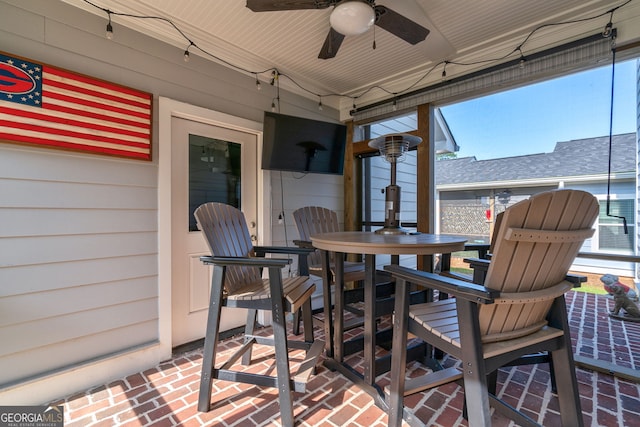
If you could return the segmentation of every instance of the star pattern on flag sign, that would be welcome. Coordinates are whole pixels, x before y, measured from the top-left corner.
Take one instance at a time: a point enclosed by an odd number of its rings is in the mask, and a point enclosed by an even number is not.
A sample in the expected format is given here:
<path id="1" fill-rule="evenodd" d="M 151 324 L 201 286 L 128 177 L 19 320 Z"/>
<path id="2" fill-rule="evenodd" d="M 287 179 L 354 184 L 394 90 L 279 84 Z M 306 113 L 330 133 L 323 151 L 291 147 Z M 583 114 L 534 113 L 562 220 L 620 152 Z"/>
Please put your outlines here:
<path id="1" fill-rule="evenodd" d="M 30 106 L 39 107 L 42 103 L 42 65 L 24 60 L 17 60 L 11 57 L 0 54 L 0 100 L 4 100 Z"/>

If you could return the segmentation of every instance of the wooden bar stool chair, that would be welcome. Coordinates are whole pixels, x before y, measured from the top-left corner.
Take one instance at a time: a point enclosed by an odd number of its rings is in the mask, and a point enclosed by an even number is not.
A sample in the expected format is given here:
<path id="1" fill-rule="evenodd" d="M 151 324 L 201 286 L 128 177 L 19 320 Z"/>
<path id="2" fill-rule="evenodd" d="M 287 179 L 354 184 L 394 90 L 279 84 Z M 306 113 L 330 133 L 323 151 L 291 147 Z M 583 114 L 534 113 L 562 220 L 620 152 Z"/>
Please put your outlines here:
<path id="1" fill-rule="evenodd" d="M 315 371 L 315 366 L 325 344 L 319 340 L 314 341 L 310 297 L 315 289 L 314 283 L 306 276 L 282 278 L 282 269 L 292 261 L 288 259 L 264 258 L 265 253 L 297 254 L 301 265 L 306 267 L 306 256 L 311 250 L 303 248 L 253 247 L 244 215 L 239 209 L 226 204 L 210 202 L 199 206 L 194 213 L 199 227 L 209 245 L 212 255 L 200 258 L 204 263 L 213 265 L 212 283 L 206 336 L 204 350 L 198 407 L 198 411 L 209 412 L 211 403 L 213 379 L 238 382 L 278 388 L 282 424 L 289 427 L 294 425 L 292 391 L 304 392 L 309 378 Z M 248 309 L 248 316 L 243 346 L 220 366 L 216 368 L 216 350 L 218 342 L 221 309 L 223 307 Z M 251 364 L 251 348 L 256 344 L 275 346 L 275 358 L 276 376 L 247 372 L 235 364 L 241 359 L 243 365 Z M 296 313 L 300 308 L 303 314 L 304 341 L 287 339 L 285 313 Z M 254 335 L 254 327 L 258 310 L 271 311 L 273 336 L 267 337 Z M 290 348 L 304 350 L 306 356 L 292 377 L 288 356 Z M 262 269 L 268 269 L 268 278 L 262 279 Z"/>

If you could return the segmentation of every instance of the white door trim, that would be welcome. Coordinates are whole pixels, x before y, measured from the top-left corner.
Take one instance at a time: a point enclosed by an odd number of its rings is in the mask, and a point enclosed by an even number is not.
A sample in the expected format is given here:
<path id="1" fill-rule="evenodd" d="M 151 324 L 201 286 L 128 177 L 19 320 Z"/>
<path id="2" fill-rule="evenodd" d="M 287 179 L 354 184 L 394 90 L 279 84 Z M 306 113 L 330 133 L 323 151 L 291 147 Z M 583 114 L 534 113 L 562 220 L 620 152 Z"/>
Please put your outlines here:
<path id="1" fill-rule="evenodd" d="M 171 230 L 171 134 L 171 117 L 177 117 L 229 128 L 256 135 L 258 143 L 258 157 L 262 154 L 262 123 L 256 122 L 159 96 L 158 133 L 158 239 L 159 333 L 160 344 L 164 354 L 169 358 L 172 350 L 171 305 L 171 267 L 172 253 Z M 266 192 L 269 191 L 268 184 L 268 174 L 260 170 L 257 174 L 257 209 L 260 233 L 258 237 L 258 244 L 264 244 L 271 241 L 270 230 L 270 210 L 268 205 L 265 209 Z"/>

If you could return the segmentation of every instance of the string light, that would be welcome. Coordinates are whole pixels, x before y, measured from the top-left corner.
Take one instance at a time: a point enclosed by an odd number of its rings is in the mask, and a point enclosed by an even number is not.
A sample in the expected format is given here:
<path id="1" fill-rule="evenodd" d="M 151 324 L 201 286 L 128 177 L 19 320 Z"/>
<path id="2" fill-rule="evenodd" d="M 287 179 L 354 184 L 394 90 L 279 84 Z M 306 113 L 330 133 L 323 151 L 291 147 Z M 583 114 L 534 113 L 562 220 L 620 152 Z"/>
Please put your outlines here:
<path id="1" fill-rule="evenodd" d="M 107 11 L 108 17 L 108 22 L 106 28 L 106 38 L 110 40 L 114 39 L 113 38 L 113 29 L 111 21 L 111 13 L 108 9 Z"/>
<path id="2" fill-rule="evenodd" d="M 319 99 L 318 108 L 320 111 L 323 111 L 323 107 L 322 98 L 320 95 Z"/>
<path id="3" fill-rule="evenodd" d="M 520 56 L 519 67 L 520 69 L 524 69 L 526 64 L 526 59 L 520 47 L 519 46 L 517 50 L 520 52 Z"/>
<path id="4" fill-rule="evenodd" d="M 602 34 L 604 38 L 608 38 L 611 37 L 613 29 L 612 18 L 613 20 L 613 12 L 615 11 L 611 11 L 609 22 L 606 24 Z"/>
<path id="5" fill-rule="evenodd" d="M 289 76 L 278 72 L 275 68 L 259 71 L 252 71 L 231 63 L 201 48 L 191 41 L 187 36 L 174 22 L 167 18 L 158 16 L 137 15 L 112 11 L 99 6 L 88 0 L 82 0 L 86 3 L 106 13 L 108 18 L 108 23 L 106 29 L 106 38 L 113 39 L 113 27 L 111 21 L 111 15 L 122 16 L 139 19 L 153 19 L 165 22 L 171 26 L 186 40 L 190 43 L 185 52 L 185 61 L 188 61 L 190 46 L 196 48 L 204 54 L 238 71 L 256 76 L 256 86 L 259 91 L 261 86 L 257 75 L 271 71 L 271 85 L 275 84 L 279 77 L 286 77 L 300 89 L 312 95 L 320 97 L 350 97 L 353 101 L 353 112 L 357 109 L 355 100 L 374 89 L 379 89 L 394 96 L 393 102 L 395 106 L 397 95 L 409 92 L 432 73 L 438 66 L 443 65 L 442 80 L 446 80 L 446 65 L 453 64 L 464 66 L 472 66 L 502 61 L 515 53 L 520 51 L 520 60 L 519 67 L 524 68 L 526 61 L 521 49 L 524 44 L 537 32 L 546 27 L 573 24 L 597 19 L 609 14 L 609 21 L 605 26 L 602 32 L 603 37 L 612 39 L 612 43 L 615 43 L 615 28 L 613 28 L 613 17 L 615 12 L 629 4 L 633 0 L 629 0 L 600 14 L 584 18 L 540 25 L 530 32 L 519 46 L 507 54 L 497 58 L 493 58 L 467 63 L 451 61 L 441 61 L 430 68 L 413 83 L 403 90 L 393 93 L 377 85 L 369 87 L 360 94 L 355 96 L 336 93 L 330 93 L 320 94 L 306 88 Z M 374 34 L 373 50 L 375 48 L 375 32 Z M 277 108 L 274 101 L 271 108 Z M 279 101 L 279 96 L 275 99 Z"/>
<path id="6" fill-rule="evenodd" d="M 189 48 L 195 44 L 192 42 L 190 42 L 190 43 L 187 47 L 184 53 L 184 60 L 185 62 L 189 62 L 190 58 L 190 55 Z"/>
<path id="7" fill-rule="evenodd" d="M 397 99 L 395 98 L 394 97 L 392 107 L 393 111 L 397 111 Z"/>

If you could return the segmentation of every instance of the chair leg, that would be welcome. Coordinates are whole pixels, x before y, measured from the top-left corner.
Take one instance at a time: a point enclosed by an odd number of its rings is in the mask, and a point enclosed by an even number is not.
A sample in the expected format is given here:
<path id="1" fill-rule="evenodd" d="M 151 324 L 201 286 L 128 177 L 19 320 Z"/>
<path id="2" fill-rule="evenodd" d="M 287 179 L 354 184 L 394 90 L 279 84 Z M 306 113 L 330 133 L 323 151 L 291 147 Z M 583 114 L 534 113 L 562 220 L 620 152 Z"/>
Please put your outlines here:
<path id="1" fill-rule="evenodd" d="M 255 325 L 257 318 L 257 309 L 248 309 L 247 316 L 247 320 L 245 328 L 245 342 L 250 339 L 253 334 L 254 336 Z M 243 354 L 241 364 L 247 366 L 251 364 L 252 356 L 252 346 Z"/>
<path id="2" fill-rule="evenodd" d="M 585 424 L 582 418 L 580 399 L 574 365 L 570 347 L 565 347 L 561 349 L 553 352 L 554 366 L 557 378 L 556 386 L 562 425 L 566 427 L 571 426 L 581 427 Z"/>
<path id="3" fill-rule="evenodd" d="M 549 352 L 547 358 L 548 356 L 548 361 L 550 377 L 551 386 L 552 392 L 557 394 L 557 388 L 555 370 L 552 354 Z"/>
<path id="4" fill-rule="evenodd" d="M 294 423 L 293 412 L 293 401 L 289 363 L 285 311 L 284 313 L 285 301 L 283 295 L 279 268 L 273 269 L 269 268 L 269 277 L 271 288 L 272 312 L 272 323 L 276 362 L 277 378 L 277 383 L 279 394 L 279 401 L 282 425 L 289 427 L 293 427 Z"/>
<path id="5" fill-rule="evenodd" d="M 208 412 L 210 409 L 212 390 L 213 369 L 214 369 L 216 349 L 219 336 L 219 325 L 221 313 L 222 301 L 222 290 L 224 281 L 225 269 L 217 266 L 213 268 L 212 285 L 209 308 L 205 339 L 201 375 L 198 405 L 198 410 L 202 412 Z"/>
<path id="6" fill-rule="evenodd" d="M 302 316 L 303 314 L 302 309 L 298 309 L 294 314 L 293 323 L 293 334 L 296 335 L 300 335 L 300 324 L 302 320 Z"/>
<path id="7" fill-rule="evenodd" d="M 311 299 L 309 298 L 304 304 L 302 308 L 296 312 L 302 314 L 303 321 L 304 335 L 305 342 L 310 343 L 314 342 L 313 319 L 313 315 L 312 310 Z M 299 329 L 296 335 L 299 335 Z"/>
<path id="8" fill-rule="evenodd" d="M 495 370 L 487 375 L 487 388 L 489 393 L 495 396 L 497 395 L 497 384 L 498 370 Z M 463 418 L 468 421 L 468 413 L 466 401 L 463 404 Z"/>
<path id="9" fill-rule="evenodd" d="M 463 355 L 462 360 L 465 400 L 467 410 L 470 415 L 468 420 L 470 427 L 491 426 L 491 418 L 487 377 L 482 352 L 478 321 L 478 305 L 458 297 L 457 302 L 458 319 L 460 327 L 460 342 L 461 348 L 471 349 Z"/>
<path id="10" fill-rule="evenodd" d="M 563 344 L 561 348 L 551 353 L 552 367 L 554 373 L 561 418 L 563 427 L 569 426 L 584 427 L 584 422 L 582 416 L 580 399 L 573 357 L 565 300 L 563 296 L 555 298 L 551 311 L 551 325 L 564 329 Z"/>
<path id="11" fill-rule="evenodd" d="M 408 322 L 408 316 L 404 315 L 395 315 L 393 322 L 392 356 L 390 377 L 391 381 L 390 386 L 390 393 L 388 397 L 388 404 L 389 408 L 388 417 L 388 426 L 401 427 L 403 418 L 403 406 L 405 382 L 407 344 Z M 408 291 L 406 287 L 406 282 L 400 280 L 396 288 L 395 313 L 408 313 L 409 308 Z"/>
<path id="12" fill-rule="evenodd" d="M 322 258 L 322 264 L 323 270 L 322 274 L 323 298 L 324 321 L 325 343 L 325 351 L 327 356 L 333 357 L 334 341 L 334 322 L 331 297 L 331 285 L 333 282 L 330 266 L 330 259 L 329 252 L 323 250 L 320 251 Z M 337 283 L 334 288 L 336 292 L 342 288 L 337 286 Z"/>

